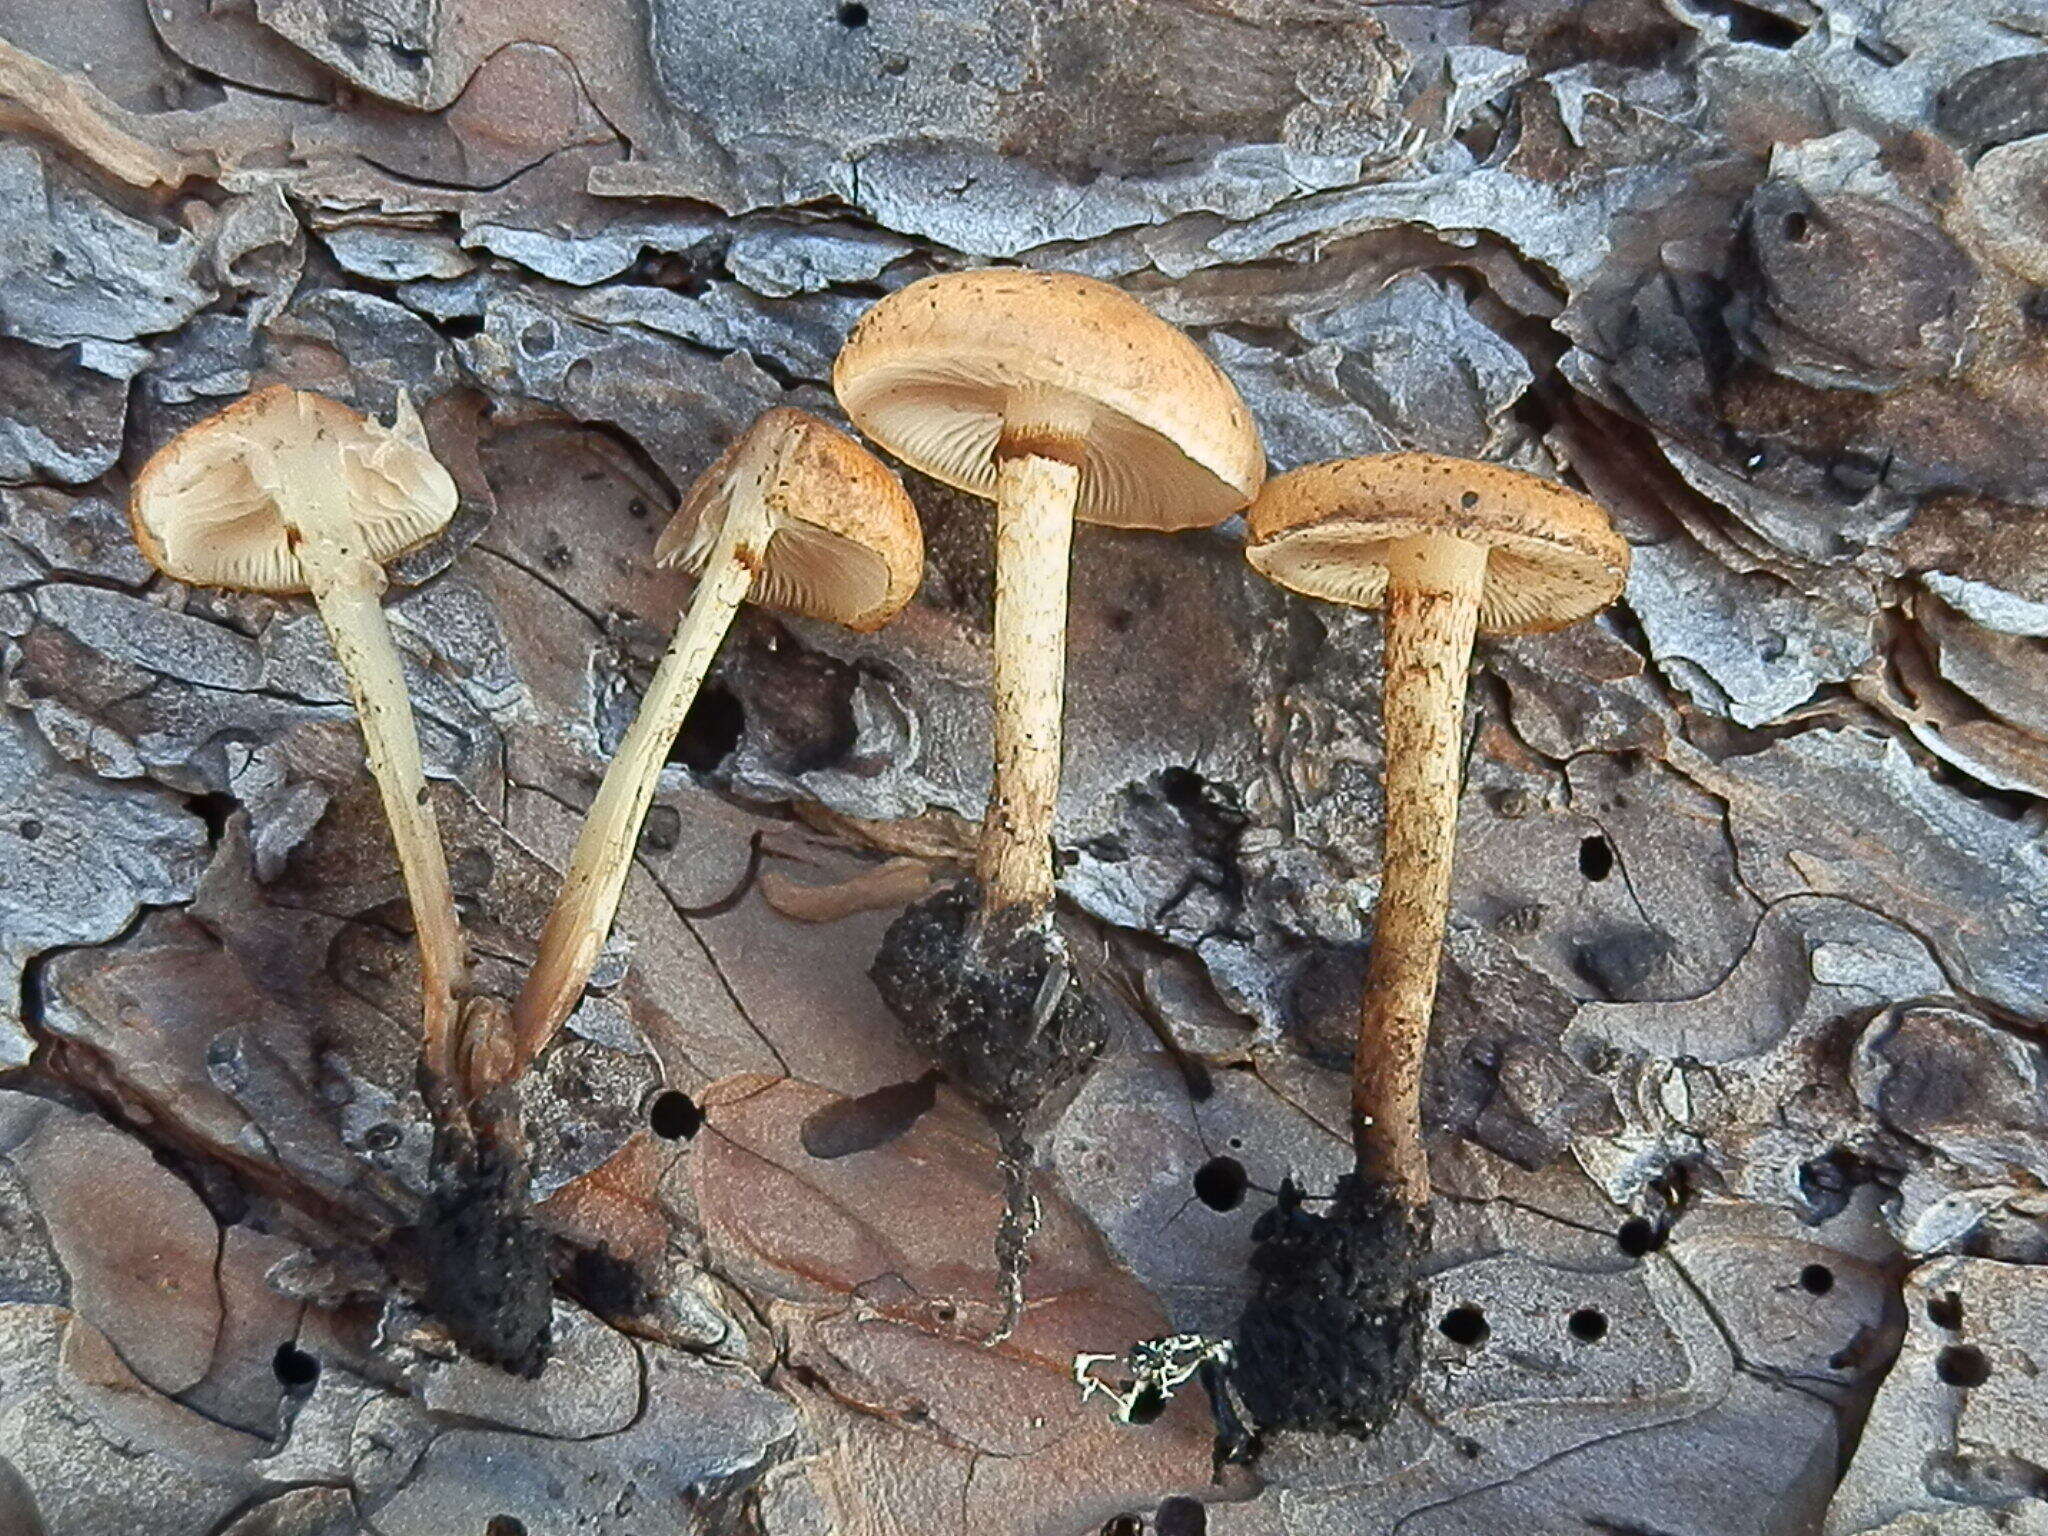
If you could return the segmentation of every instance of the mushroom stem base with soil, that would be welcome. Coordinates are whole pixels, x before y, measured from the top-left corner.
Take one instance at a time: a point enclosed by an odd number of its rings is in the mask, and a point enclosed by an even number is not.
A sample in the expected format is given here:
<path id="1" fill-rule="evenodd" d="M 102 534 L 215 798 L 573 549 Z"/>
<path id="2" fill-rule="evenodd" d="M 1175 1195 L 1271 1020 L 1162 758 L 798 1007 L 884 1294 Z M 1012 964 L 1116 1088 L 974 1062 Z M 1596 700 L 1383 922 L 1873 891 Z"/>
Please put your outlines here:
<path id="1" fill-rule="evenodd" d="M 435 1176 L 425 1215 L 413 1234 L 424 1271 L 423 1302 L 464 1352 L 518 1376 L 534 1378 L 545 1364 L 551 1329 L 553 1284 L 547 1237 L 530 1211 L 527 1155 L 517 1134 L 516 1115 L 493 1116 L 499 1134 L 478 1139 L 444 1133 L 437 1136 Z"/>
<path id="2" fill-rule="evenodd" d="M 773 513 L 755 497 L 738 496 L 722 524 L 689 607 L 608 770 L 580 834 L 562 890 L 540 939 L 535 963 L 512 1014 L 513 1047 L 505 1067 L 515 1077 L 536 1056 L 577 1003 L 610 931 L 663 764 L 741 604 L 746 600 L 776 527 Z"/>
<path id="3" fill-rule="evenodd" d="M 1055 898 L 1051 843 L 1060 781 L 1070 552 L 1080 471 L 1072 464 L 1029 450 L 1002 456 L 999 467 L 994 566 L 996 574 L 994 633 L 994 780 L 978 847 L 977 874 L 986 897 L 985 919 L 1041 920 Z"/>
<path id="4" fill-rule="evenodd" d="M 1061 771 L 1069 563 L 1080 470 L 1058 454 L 1073 451 L 1056 401 L 1036 400 L 1033 426 L 1007 432 L 998 454 L 995 565 L 993 782 L 977 849 L 977 877 L 915 904 L 891 925 L 870 975 L 911 1038 L 990 1112 L 1001 1134 L 1006 1196 L 996 1244 L 1003 1310 L 988 1344 L 1007 1338 L 1021 1314 L 1029 1242 L 1037 1224 L 1037 1205 L 1029 1185 L 1033 1152 L 1023 1128 L 1040 1103 L 1091 1061 L 1104 1039 L 1100 1014 L 1072 980 L 1063 940 L 1050 921 L 1055 895 L 1053 837 Z"/>
<path id="5" fill-rule="evenodd" d="M 1253 1294 L 1236 1329 L 1237 1359 L 1228 1376 L 1254 1425 L 1370 1436 L 1386 1425 L 1412 1384 L 1419 1368 L 1427 1295 L 1417 1280 L 1429 1248 L 1429 1212 L 1409 1205 L 1387 1186 L 1349 1175 L 1340 1179 L 1324 1213 L 1311 1213 L 1291 1181 L 1253 1227 Z M 1229 1459 L 1250 1460 L 1260 1447 L 1252 1437 L 1230 1448 Z"/>
<path id="6" fill-rule="evenodd" d="M 456 996 L 466 967 L 466 954 L 437 820 L 426 791 L 420 746 L 400 661 L 380 599 L 387 583 L 381 565 L 362 554 L 342 549 L 325 537 L 306 537 L 297 545 L 307 582 L 349 686 L 366 749 L 366 759 L 379 790 L 412 909 L 421 966 L 423 1050 L 422 1071 L 430 1089 L 444 1089 L 456 1079 L 458 1039 Z"/>
<path id="7" fill-rule="evenodd" d="M 1050 925 L 982 925 L 988 902 L 977 880 L 948 885 L 908 906 L 889 927 L 869 973 L 886 1005 L 901 1022 L 907 1038 L 989 1113 L 1002 1139 L 1001 1163 L 1005 1179 L 1004 1215 L 997 1242 L 1003 1313 L 991 1342 L 1008 1334 L 1021 1308 L 1026 1249 L 1036 1218 L 1028 1181 L 1032 1152 L 1025 1132 L 1036 1110 L 1091 1064 L 1106 1039 L 1106 1018 L 1087 990 L 1072 975 L 1064 944 Z"/>

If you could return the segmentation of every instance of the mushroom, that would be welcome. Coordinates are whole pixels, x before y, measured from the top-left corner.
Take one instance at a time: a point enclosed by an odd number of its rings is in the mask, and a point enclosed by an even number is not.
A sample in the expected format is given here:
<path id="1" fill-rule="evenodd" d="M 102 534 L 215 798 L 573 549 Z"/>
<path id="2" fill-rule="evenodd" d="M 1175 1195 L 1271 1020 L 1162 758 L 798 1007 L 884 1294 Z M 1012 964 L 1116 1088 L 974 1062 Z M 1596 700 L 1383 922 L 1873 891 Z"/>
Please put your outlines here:
<path id="1" fill-rule="evenodd" d="M 1246 505 L 1264 478 L 1264 457 L 1249 413 L 1233 385 L 1191 340 L 1120 290 L 1076 274 L 983 269 L 924 278 L 880 301 L 858 322 L 834 366 L 833 388 L 855 424 L 886 448 L 937 480 L 996 502 L 993 664 L 994 772 L 973 878 L 910 905 L 889 929 L 870 975 L 909 1036 L 992 1113 L 1001 1132 L 1009 1195 L 999 1242 L 1005 1298 L 992 1342 L 1007 1334 L 1021 1309 L 1024 1250 L 1031 1232 L 1026 1118 L 1101 1049 L 1105 1022 L 1082 987 L 1072 986 L 1065 950 L 1050 920 L 1055 891 L 1053 831 L 1059 785 L 1070 551 L 1074 520 L 1168 532 L 1214 525 Z"/>
<path id="2" fill-rule="evenodd" d="M 1590 617 L 1621 593 L 1630 552 L 1596 502 L 1558 485 L 1505 467 L 1421 453 L 1400 453 L 1312 465 L 1275 478 L 1249 512 L 1247 558 L 1260 573 L 1295 592 L 1357 607 L 1384 607 L 1385 821 L 1382 877 L 1354 1060 L 1351 1117 L 1356 1172 L 1341 1184 L 1328 1216 L 1310 1215 L 1290 1196 L 1260 1221 L 1257 1290 L 1240 1327 L 1236 1383 L 1261 1426 L 1340 1428 L 1364 1435 L 1378 1428 L 1413 1378 L 1422 1303 L 1417 1274 L 1426 1246 L 1430 1185 L 1419 1121 L 1421 1075 L 1446 923 L 1460 781 L 1463 708 L 1474 633 L 1521 634 L 1557 629 Z"/>
<path id="3" fill-rule="evenodd" d="M 880 301 L 857 324 L 835 363 L 832 386 L 860 430 L 927 475 L 996 502 L 994 661 L 995 782 L 976 857 L 985 914 L 1043 918 L 1053 899 L 1052 831 L 1060 769 L 1069 555 L 1074 518 L 1117 527 L 1170 531 L 1212 526 L 1245 506 L 1264 478 L 1264 459 L 1251 417 L 1233 385 L 1187 336 L 1114 287 L 1073 273 L 981 270 L 926 277 Z"/>
<path id="4" fill-rule="evenodd" d="M 741 604 L 746 601 L 868 633 L 886 624 L 910 600 L 922 575 L 922 533 L 914 508 L 896 475 L 848 435 L 803 411 L 778 407 L 764 413 L 695 481 L 656 546 L 657 563 L 699 573 L 697 589 L 591 807 L 512 1019 L 512 1049 L 505 1068 L 514 1075 L 542 1049 L 583 992 L 612 925 L 640 833 L 670 747 Z"/>
<path id="5" fill-rule="evenodd" d="M 271 594 L 310 594 L 321 616 L 350 690 L 397 853 L 414 920 L 421 963 L 424 1074 L 437 1090 L 454 1081 L 460 1033 L 455 1000 L 466 965 L 463 939 L 400 662 L 381 603 L 387 562 L 429 539 L 447 525 L 459 502 L 455 484 L 432 454 L 411 401 L 402 394 L 390 428 L 325 397 L 280 385 L 263 389 L 177 435 L 148 461 L 134 483 L 128 510 L 139 546 L 160 572 L 189 584 Z"/>

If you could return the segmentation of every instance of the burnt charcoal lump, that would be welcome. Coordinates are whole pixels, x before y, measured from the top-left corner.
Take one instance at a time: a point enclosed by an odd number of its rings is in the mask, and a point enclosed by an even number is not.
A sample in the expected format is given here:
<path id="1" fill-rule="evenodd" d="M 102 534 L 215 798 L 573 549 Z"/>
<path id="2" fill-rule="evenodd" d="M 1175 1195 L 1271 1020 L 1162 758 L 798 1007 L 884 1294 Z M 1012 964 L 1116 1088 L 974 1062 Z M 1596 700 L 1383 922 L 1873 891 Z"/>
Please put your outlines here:
<path id="1" fill-rule="evenodd" d="M 1239 1322 L 1230 1383 L 1259 1431 L 1290 1428 L 1370 1437 L 1384 1426 L 1416 1378 L 1427 1299 L 1420 1264 L 1428 1250 L 1429 1218 L 1398 1200 L 1385 1187 L 1350 1175 L 1339 1181 L 1326 1214 L 1311 1213 L 1291 1180 L 1253 1229 L 1254 1292 Z"/>

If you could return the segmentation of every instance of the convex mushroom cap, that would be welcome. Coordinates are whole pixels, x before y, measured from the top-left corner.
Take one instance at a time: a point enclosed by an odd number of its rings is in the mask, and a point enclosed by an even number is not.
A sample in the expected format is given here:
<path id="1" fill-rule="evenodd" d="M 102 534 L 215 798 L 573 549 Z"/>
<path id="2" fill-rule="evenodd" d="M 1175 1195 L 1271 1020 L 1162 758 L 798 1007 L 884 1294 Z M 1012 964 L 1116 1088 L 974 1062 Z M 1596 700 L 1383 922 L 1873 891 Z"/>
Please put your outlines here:
<path id="1" fill-rule="evenodd" d="M 1363 608 L 1380 606 L 1387 586 L 1387 562 L 1406 540 L 1450 536 L 1488 550 L 1477 628 L 1488 634 L 1534 633 L 1569 626 L 1603 609 L 1622 591 L 1629 567 L 1629 549 L 1597 503 L 1556 483 L 1499 465 L 1413 452 L 1320 463 L 1289 472 L 1270 482 L 1248 514 L 1247 558 L 1263 575 L 1303 595 Z"/>
<path id="2" fill-rule="evenodd" d="M 881 627 L 906 605 L 921 581 L 923 561 L 921 526 L 914 507 L 896 475 L 847 434 L 803 411 L 779 407 L 766 412 L 695 480 L 655 547 L 656 563 L 701 574 L 726 520 L 740 507 L 766 517 L 773 528 L 753 577 L 750 602 L 868 633 Z"/>
<path id="3" fill-rule="evenodd" d="M 1094 523 L 1171 531 L 1212 525 L 1244 507 L 1264 479 L 1264 459 L 1254 425 L 1235 387 L 1198 346 L 1139 302 L 1107 284 L 1080 275 L 1000 269 L 941 274 L 912 284 L 874 306 L 855 327 L 834 368 L 833 385 L 840 402 L 861 430 L 925 474 L 990 499 L 996 495 L 999 446 L 1074 463 L 1080 470 L 1075 516 Z"/>
<path id="4" fill-rule="evenodd" d="M 511 1047 L 499 1070 L 508 1079 L 543 1049 L 582 994 L 615 918 L 639 836 L 667 756 L 739 608 L 749 600 L 861 630 L 880 628 L 910 600 L 922 574 L 922 535 L 914 507 L 894 474 L 846 434 L 801 411 L 779 408 L 766 412 L 694 482 L 656 548 L 658 562 L 694 569 L 700 576 L 686 611 L 599 788 L 512 1016 Z"/>
<path id="5" fill-rule="evenodd" d="M 129 513 L 141 550 L 162 572 L 190 583 L 277 594 L 311 593 L 354 701 L 370 770 L 377 782 L 414 915 L 421 960 L 425 1076 L 440 1119 L 451 1113 L 459 1034 L 455 997 L 466 968 L 465 950 L 436 820 L 427 795 L 419 744 L 400 658 L 381 604 L 385 561 L 424 541 L 448 524 L 459 499 L 453 481 L 431 454 L 416 414 L 404 398 L 389 428 L 321 396 L 278 385 L 258 391 L 176 437 L 147 462 L 134 484 Z"/>
<path id="6" fill-rule="evenodd" d="M 306 593 L 311 586 L 298 552 L 305 537 L 316 535 L 379 565 L 421 544 L 446 527 L 458 505 L 458 492 L 446 469 L 433 457 L 409 399 L 402 396 L 393 424 L 388 428 L 328 398 L 277 384 L 259 391 L 181 433 L 151 458 L 135 482 L 130 501 L 131 524 L 146 556 L 163 572 L 191 584 L 284 595 Z"/>

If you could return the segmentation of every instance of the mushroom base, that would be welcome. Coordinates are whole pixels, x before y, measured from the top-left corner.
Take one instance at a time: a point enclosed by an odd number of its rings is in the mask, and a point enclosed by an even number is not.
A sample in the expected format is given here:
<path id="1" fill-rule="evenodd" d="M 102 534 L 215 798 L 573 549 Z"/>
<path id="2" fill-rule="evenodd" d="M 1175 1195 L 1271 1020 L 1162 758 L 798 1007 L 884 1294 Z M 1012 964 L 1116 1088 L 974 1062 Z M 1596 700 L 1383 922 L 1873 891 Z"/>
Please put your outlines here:
<path id="1" fill-rule="evenodd" d="M 551 1323 L 552 1285 L 547 1239 L 528 1211 L 525 1170 L 508 1151 L 486 1144 L 474 1160 L 453 1159 L 433 1195 L 417 1234 L 425 1267 L 424 1307 L 445 1325 L 458 1347 L 466 1354 L 525 1378 L 537 1377 L 545 1361 Z"/>
<path id="2" fill-rule="evenodd" d="M 1427 1298 L 1420 1271 L 1429 1246 L 1429 1211 L 1409 1206 L 1390 1187 L 1349 1175 L 1339 1181 L 1327 1214 L 1307 1212 L 1292 1182 L 1283 1186 L 1279 1202 L 1253 1226 L 1255 1290 L 1239 1321 L 1230 1384 L 1258 1430 L 1295 1429 L 1369 1437 L 1384 1427 L 1416 1378 Z"/>
<path id="3" fill-rule="evenodd" d="M 906 908 L 888 929 L 869 975 L 910 1039 L 961 1089 L 1015 1126 L 1089 1065 L 1103 1045 L 1107 1029 L 1102 1013 L 1076 979 L 1070 978 L 1048 1008 L 1040 1001 L 1050 974 L 1067 965 L 1063 941 L 1047 927 L 1031 925 L 976 935 L 973 930 L 981 905 L 981 887 L 972 879 L 939 890 Z"/>

